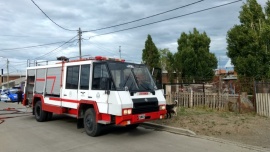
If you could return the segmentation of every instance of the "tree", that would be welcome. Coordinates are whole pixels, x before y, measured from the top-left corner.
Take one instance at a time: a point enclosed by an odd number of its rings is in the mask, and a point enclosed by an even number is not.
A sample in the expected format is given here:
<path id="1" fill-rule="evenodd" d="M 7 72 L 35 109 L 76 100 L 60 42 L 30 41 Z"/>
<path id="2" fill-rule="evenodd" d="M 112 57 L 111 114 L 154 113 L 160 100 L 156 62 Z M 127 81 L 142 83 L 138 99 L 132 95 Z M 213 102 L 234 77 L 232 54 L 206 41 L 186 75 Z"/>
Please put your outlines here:
<path id="1" fill-rule="evenodd" d="M 159 62 L 161 63 L 159 63 L 162 70 L 166 70 L 167 66 L 167 56 L 168 52 L 169 52 L 171 51 L 167 48 L 163 49 L 159 49 L 160 58 Z"/>
<path id="2" fill-rule="evenodd" d="M 151 70 L 156 67 L 160 67 L 159 62 L 160 56 L 159 52 L 157 48 L 153 42 L 151 36 L 149 35 L 148 34 L 147 39 L 145 42 L 145 47 L 142 51 L 142 59 L 143 63 L 147 65 L 149 68 Z"/>
<path id="3" fill-rule="evenodd" d="M 269 77 L 270 75 L 269 62 L 270 52 L 269 38 L 270 40 L 270 3 L 268 0 L 265 10 L 265 15 L 262 8 L 259 4 L 258 4 L 256 0 L 247 0 L 247 2 L 243 4 L 242 9 L 239 16 L 240 21 L 240 25 L 236 25 L 228 31 L 227 36 L 227 44 L 228 42 L 227 50 L 228 50 L 227 54 L 230 58 L 235 67 L 235 71 L 237 72 L 239 76 L 244 76 L 254 78 Z"/>
<path id="4" fill-rule="evenodd" d="M 174 65 L 174 54 L 170 52 L 170 50 L 166 48 L 165 49 L 161 49 L 159 50 L 160 56 L 160 63 L 162 70 L 166 70 L 168 75 L 168 78 L 169 82 L 173 83 L 174 77 L 175 66 Z"/>
<path id="5" fill-rule="evenodd" d="M 178 40 L 178 51 L 175 55 L 175 59 L 176 70 L 182 78 L 183 77 L 194 79 L 211 79 L 214 75 L 214 70 L 217 66 L 217 60 L 214 54 L 209 51 L 210 44 L 211 40 L 210 39 L 205 32 L 201 34 L 195 27 L 192 34 L 190 31 L 189 34 L 187 34 L 183 32 Z"/>

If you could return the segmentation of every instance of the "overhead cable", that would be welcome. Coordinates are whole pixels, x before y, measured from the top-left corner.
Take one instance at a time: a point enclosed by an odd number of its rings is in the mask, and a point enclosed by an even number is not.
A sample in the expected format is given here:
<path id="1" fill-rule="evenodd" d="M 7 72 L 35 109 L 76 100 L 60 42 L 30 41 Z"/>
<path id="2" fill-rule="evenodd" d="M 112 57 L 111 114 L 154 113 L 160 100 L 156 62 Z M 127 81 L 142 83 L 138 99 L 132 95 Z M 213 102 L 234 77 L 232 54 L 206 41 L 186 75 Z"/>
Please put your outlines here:
<path id="1" fill-rule="evenodd" d="M 160 15 L 170 12 L 183 8 L 193 5 L 200 2 L 204 1 L 205 0 L 201 0 L 185 5 L 179 7 L 166 11 L 152 15 L 142 18 L 127 22 L 119 24 L 106 27 L 92 30 L 84 31 L 81 32 L 90 32 L 102 30 L 111 28 L 120 26 L 125 25 L 127 24 L 136 22 L 150 18 Z"/>
<path id="2" fill-rule="evenodd" d="M 115 31 L 102 34 L 95 35 L 90 37 L 91 38 L 99 36 L 101 36 L 115 33 L 129 30 L 138 28 L 154 24 L 170 20 L 186 16 L 190 15 L 195 14 L 209 10 L 210 10 L 221 7 L 235 3 L 242 1 L 243 0 L 237 0 L 235 1 L 223 4 L 208 8 L 197 11 L 196 11 L 189 13 L 178 16 L 173 17 L 157 21 L 145 24 L 144 24 L 137 26 L 132 27 L 120 30 Z"/>
<path id="3" fill-rule="evenodd" d="M 40 47 L 44 46 L 57 44 L 65 42 L 66 41 L 59 41 L 61 42 L 56 42 L 44 44 L 39 45 L 29 46 L 22 47 L 12 48 L 0 49 L 1 52 L 6 52 L 8 49 L 10 51 L 11 50 L 26 49 L 31 48 Z"/>
<path id="4" fill-rule="evenodd" d="M 47 55 L 60 48 L 68 43 L 70 43 L 73 39 L 77 37 L 77 35 L 76 35 L 70 39 L 62 44 L 56 48 L 38 57 L 34 58 L 35 59 L 39 59 Z M 73 40 L 72 44 L 74 42 Z"/>
<path id="5" fill-rule="evenodd" d="M 32 0 L 31 0 L 43 14 L 52 22 L 59 27 L 65 30 L 70 31 L 79 31 L 77 30 L 73 30 L 65 28 L 62 26 L 58 24 L 49 17 L 37 4 Z"/>

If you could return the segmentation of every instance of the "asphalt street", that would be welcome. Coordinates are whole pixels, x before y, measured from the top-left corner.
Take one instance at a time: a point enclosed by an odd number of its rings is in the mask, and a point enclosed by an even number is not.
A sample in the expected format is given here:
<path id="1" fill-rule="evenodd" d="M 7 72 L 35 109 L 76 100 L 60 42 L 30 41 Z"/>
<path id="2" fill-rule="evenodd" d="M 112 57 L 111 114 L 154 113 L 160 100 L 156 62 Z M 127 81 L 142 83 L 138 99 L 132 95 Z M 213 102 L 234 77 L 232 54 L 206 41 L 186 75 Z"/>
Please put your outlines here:
<path id="1" fill-rule="evenodd" d="M 123 127 L 119 127 L 111 126 L 106 128 L 101 136 L 95 137 L 91 137 L 85 134 L 84 129 L 76 129 L 76 119 L 65 116 L 55 115 L 54 116 L 52 121 L 44 122 L 37 122 L 31 114 L 30 109 L 26 109 L 20 105 L 12 103 L 6 103 L 0 102 L 0 151 L 3 152 L 77 152 L 91 151 L 100 152 L 108 151 L 113 152 L 149 152 L 153 151 L 158 152 L 204 152 L 208 151 L 219 152 L 242 152 L 265 151 L 261 149 L 239 146 L 236 144 L 216 141 L 198 137 L 181 135 L 164 131 L 158 131 L 154 129 L 147 129 L 143 127 L 139 127 L 134 130 L 129 130 Z M 17 109 L 20 111 L 12 111 Z"/>

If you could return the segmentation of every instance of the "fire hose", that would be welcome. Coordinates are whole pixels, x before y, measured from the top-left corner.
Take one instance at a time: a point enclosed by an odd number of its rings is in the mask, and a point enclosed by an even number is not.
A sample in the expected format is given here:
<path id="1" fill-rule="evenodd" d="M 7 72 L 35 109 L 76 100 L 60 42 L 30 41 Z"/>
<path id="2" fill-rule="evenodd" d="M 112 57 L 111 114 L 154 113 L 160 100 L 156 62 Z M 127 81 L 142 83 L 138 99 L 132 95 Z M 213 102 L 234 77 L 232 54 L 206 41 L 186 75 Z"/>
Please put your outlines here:
<path id="1" fill-rule="evenodd" d="M 7 111 L 10 113 L 0 113 L 0 123 L 1 125 L 4 121 L 5 122 L 6 119 L 20 117 L 27 116 L 32 112 L 23 112 L 18 110 L 14 108 L 7 108 L 0 110 L 1 111 Z M 23 114 L 25 115 L 13 116 L 2 117 L 2 115 L 10 115 L 11 114 Z"/>

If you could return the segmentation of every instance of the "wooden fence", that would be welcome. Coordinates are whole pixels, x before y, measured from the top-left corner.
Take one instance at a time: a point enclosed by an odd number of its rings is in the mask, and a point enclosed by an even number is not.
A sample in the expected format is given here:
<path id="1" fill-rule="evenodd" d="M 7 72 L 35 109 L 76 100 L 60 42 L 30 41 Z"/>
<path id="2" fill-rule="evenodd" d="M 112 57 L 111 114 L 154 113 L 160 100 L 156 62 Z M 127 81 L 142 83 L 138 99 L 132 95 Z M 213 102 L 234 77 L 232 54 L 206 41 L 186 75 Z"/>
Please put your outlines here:
<path id="1" fill-rule="evenodd" d="M 270 93 L 256 93 L 256 110 L 259 115 L 263 116 L 270 117 Z"/>
<path id="2" fill-rule="evenodd" d="M 227 105 L 228 101 L 228 95 L 224 95 L 222 94 L 218 95 L 218 93 L 211 93 L 193 92 L 175 92 L 167 94 L 166 98 L 168 103 L 173 103 L 174 99 L 178 101 L 178 106 L 187 107 L 191 108 L 192 107 L 208 107 L 214 109 L 219 109 L 217 110 L 225 109 Z"/>

